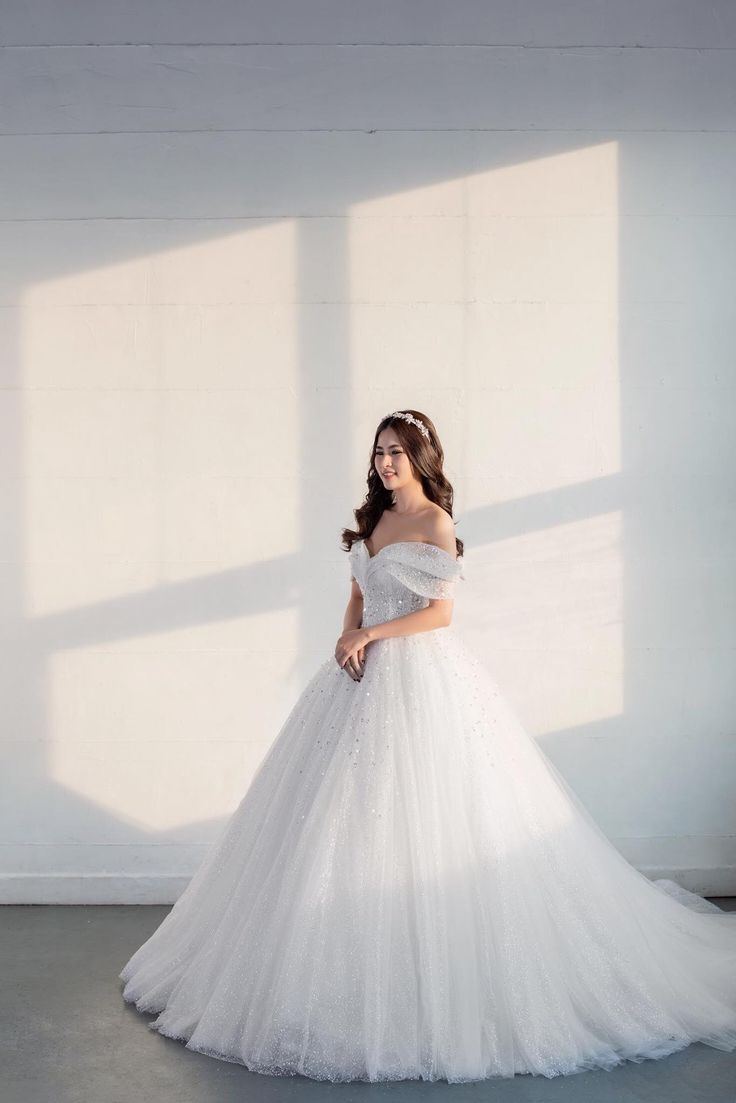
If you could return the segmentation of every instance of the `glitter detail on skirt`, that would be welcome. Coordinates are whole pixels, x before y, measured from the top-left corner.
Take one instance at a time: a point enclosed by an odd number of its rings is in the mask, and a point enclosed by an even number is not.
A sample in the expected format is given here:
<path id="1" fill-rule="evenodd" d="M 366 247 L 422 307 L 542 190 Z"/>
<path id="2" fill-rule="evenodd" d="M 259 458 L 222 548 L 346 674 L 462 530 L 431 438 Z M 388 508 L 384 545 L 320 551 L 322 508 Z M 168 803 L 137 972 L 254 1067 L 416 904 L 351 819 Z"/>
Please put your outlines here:
<path id="1" fill-rule="evenodd" d="M 239 804 L 172 910 L 121 971 L 124 999 L 157 1016 L 148 1026 L 200 1052 L 270 1075 L 300 1075 L 327 1081 L 420 1079 L 459 1082 L 528 1073 L 551 1077 L 665 1056 L 699 1040 L 722 1050 L 736 1050 L 736 917 L 671 881 L 651 881 L 624 860 L 511 709 L 489 674 L 451 627 L 369 643 L 363 680 L 355 683 L 331 657 L 318 668 L 295 704 Z M 372 557 L 359 540 L 350 551 L 350 567 L 364 594 L 364 626 L 391 619 L 454 593 L 464 563 L 431 544 L 409 541 L 387 545 Z"/>

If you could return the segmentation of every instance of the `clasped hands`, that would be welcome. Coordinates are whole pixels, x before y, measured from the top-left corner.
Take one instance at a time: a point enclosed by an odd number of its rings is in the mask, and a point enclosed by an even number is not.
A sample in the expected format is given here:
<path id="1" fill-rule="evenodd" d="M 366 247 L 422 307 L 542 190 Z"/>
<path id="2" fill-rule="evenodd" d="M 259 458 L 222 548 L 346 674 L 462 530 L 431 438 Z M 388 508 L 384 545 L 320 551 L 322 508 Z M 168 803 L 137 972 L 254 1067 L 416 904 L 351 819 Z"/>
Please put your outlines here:
<path id="1" fill-rule="evenodd" d="M 360 681 L 363 675 L 365 663 L 365 654 L 366 646 L 370 641 L 366 629 L 359 628 L 345 630 L 338 639 L 335 650 L 335 658 L 339 666 L 346 671 L 354 681 Z"/>

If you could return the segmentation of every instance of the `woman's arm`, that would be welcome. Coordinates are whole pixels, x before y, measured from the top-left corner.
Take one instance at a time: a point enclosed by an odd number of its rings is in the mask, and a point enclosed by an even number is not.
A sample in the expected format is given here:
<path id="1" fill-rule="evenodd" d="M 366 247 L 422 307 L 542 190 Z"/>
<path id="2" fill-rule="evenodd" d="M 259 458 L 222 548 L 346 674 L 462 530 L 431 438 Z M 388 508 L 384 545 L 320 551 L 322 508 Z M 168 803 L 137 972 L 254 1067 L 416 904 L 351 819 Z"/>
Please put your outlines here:
<path id="1" fill-rule="evenodd" d="M 359 585 L 355 579 L 351 579 L 351 593 L 347 604 L 343 621 L 343 631 L 350 629 L 356 629 L 361 626 L 363 613 L 363 597 Z"/>
<path id="2" fill-rule="evenodd" d="M 360 642 L 360 646 L 347 653 L 340 643 L 345 640 L 346 633 L 358 634 L 364 632 L 361 628 L 363 613 L 363 596 L 357 581 L 353 578 L 351 582 L 351 593 L 346 608 L 343 620 L 343 631 L 335 648 L 335 658 L 338 663 L 354 681 L 358 681 L 362 678 L 365 659 L 365 646 L 368 640 Z M 349 639 L 355 639 L 353 634 Z"/>

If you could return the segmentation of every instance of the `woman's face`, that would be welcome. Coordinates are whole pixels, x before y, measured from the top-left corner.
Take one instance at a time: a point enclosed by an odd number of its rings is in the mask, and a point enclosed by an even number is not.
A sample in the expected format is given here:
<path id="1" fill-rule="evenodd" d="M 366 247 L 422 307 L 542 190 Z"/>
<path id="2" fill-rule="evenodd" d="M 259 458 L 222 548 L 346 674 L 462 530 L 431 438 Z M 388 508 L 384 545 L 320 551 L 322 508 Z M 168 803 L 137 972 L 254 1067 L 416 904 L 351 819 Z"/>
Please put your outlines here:
<path id="1" fill-rule="evenodd" d="M 374 458 L 374 465 L 386 488 L 390 490 L 405 486 L 412 482 L 413 476 L 409 459 L 393 429 L 389 427 L 381 432 L 378 436 Z"/>

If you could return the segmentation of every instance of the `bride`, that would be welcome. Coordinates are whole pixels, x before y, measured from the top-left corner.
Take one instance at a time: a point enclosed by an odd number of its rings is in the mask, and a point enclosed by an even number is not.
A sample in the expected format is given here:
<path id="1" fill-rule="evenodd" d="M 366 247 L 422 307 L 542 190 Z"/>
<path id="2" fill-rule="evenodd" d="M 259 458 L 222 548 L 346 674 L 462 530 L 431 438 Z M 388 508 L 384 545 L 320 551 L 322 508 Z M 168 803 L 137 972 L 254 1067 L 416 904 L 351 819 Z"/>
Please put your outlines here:
<path id="1" fill-rule="evenodd" d="M 335 652 L 314 673 L 267 752 L 248 789 L 175 906 L 120 972 L 125 1000 L 156 1016 L 149 1027 L 198 1051 L 261 1072 L 335 1081 L 420 1079 L 459 1082 L 529 1073 L 548 1077 L 666 1056 L 697 1040 L 726 1051 L 736 1049 L 736 918 L 669 880 L 651 881 L 624 860 L 516 716 L 490 675 L 451 627 L 453 596 L 462 577 L 462 543 L 454 534 L 451 487 L 442 471 L 443 450 L 432 421 L 417 410 L 403 410 L 384 416 L 376 431 L 369 466 L 367 496 L 342 538 L 350 559 L 351 593 Z"/>

